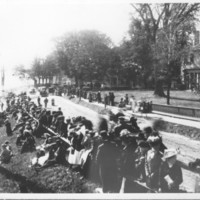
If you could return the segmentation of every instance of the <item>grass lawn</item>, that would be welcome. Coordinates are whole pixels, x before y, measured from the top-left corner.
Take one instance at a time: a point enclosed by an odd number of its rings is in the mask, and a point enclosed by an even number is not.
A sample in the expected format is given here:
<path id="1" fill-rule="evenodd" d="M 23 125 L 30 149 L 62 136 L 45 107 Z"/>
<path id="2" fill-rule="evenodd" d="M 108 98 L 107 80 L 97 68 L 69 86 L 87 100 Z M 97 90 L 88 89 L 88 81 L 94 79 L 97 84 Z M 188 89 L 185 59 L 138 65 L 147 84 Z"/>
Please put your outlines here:
<path id="1" fill-rule="evenodd" d="M 154 95 L 154 91 L 146 90 L 129 90 L 125 91 L 114 91 L 115 97 L 115 101 L 118 102 L 121 100 L 119 99 L 125 96 L 125 94 L 128 94 L 129 98 L 132 95 L 134 95 L 135 99 L 138 100 L 144 100 L 153 101 L 153 103 L 158 104 L 166 104 L 167 101 L 166 98 L 160 97 Z M 170 105 L 179 106 L 191 107 L 200 108 L 200 95 L 198 94 L 194 94 L 193 92 L 189 91 L 185 90 L 187 91 L 171 91 L 170 94 L 171 97 L 176 97 L 180 98 L 189 99 L 199 100 L 199 102 L 197 102 L 186 100 L 181 100 L 171 99 L 170 101 Z M 109 91 L 103 91 L 102 94 L 103 94 L 106 92 L 108 93 Z M 103 97 L 103 95 L 101 96 Z"/>
<path id="2" fill-rule="evenodd" d="M 13 136 L 8 137 L 5 132 L 5 128 L 4 126 L 0 128 L 0 146 L 7 140 L 9 141 L 12 147 L 15 156 L 12 157 L 10 163 L 6 164 L 0 164 L 0 193 L 20 193 L 19 185 L 26 185 L 29 193 L 80 193 L 87 192 L 92 193 L 96 187 L 96 185 L 85 180 L 80 180 L 80 175 L 76 173 L 71 171 L 68 167 L 60 165 L 55 165 L 37 172 L 33 169 L 29 167 L 31 163 L 31 159 L 35 156 L 36 152 L 25 153 L 21 154 L 20 149 L 15 145 L 17 135 L 14 132 Z M 42 140 L 36 139 L 36 144 L 38 145 L 42 143 Z M 14 122 L 15 121 L 11 120 L 13 126 Z"/>

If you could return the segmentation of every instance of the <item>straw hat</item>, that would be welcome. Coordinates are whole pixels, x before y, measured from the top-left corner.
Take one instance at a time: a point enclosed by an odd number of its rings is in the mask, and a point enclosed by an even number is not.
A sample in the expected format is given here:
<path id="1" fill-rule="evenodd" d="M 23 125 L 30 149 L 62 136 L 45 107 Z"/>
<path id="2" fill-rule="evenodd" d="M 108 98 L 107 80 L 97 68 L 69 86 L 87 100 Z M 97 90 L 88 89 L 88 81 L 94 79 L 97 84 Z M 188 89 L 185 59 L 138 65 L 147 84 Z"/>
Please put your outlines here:
<path id="1" fill-rule="evenodd" d="M 121 130 L 120 135 L 121 139 L 123 137 L 129 137 L 131 134 L 129 130 L 125 129 L 123 129 L 124 130 Z"/>
<path id="2" fill-rule="evenodd" d="M 165 149 L 164 151 L 163 158 L 165 159 L 170 158 L 177 155 L 177 153 L 178 153 L 176 149 Z"/>

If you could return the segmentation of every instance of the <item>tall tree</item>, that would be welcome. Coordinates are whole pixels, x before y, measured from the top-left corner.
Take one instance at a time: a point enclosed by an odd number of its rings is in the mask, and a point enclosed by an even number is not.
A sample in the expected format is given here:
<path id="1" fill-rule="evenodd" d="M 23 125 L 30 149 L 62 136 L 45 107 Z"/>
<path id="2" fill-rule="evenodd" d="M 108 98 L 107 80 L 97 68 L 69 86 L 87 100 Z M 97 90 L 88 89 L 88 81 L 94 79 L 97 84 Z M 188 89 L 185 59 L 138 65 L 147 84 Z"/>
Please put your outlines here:
<path id="1" fill-rule="evenodd" d="M 145 28 L 145 33 L 147 33 L 151 42 L 152 48 L 154 55 L 154 63 L 153 61 L 154 69 L 154 73 L 155 81 L 157 78 L 157 74 L 160 70 L 158 67 L 158 63 L 163 63 L 159 61 L 162 56 L 159 55 L 163 52 L 160 52 L 160 36 L 163 40 L 164 38 L 168 40 L 168 42 L 161 42 L 164 46 L 165 52 L 168 58 L 168 66 L 173 66 L 169 64 L 172 59 L 171 58 L 175 49 L 176 49 L 175 40 L 177 35 L 182 28 L 183 31 L 186 24 L 191 25 L 191 20 L 195 20 L 196 15 L 200 8 L 200 4 L 197 3 L 193 4 L 184 3 L 174 4 L 166 3 L 164 4 L 131 4 L 134 9 L 138 15 L 138 18 L 142 21 Z M 154 93 L 162 96 L 165 94 L 161 91 L 163 90 L 159 90 L 158 91 L 156 87 Z M 167 77 L 170 77 L 170 71 L 168 67 L 168 73 Z M 161 32 L 166 36 L 161 36 Z M 181 34 L 178 35 L 181 36 Z"/>
<path id="2" fill-rule="evenodd" d="M 130 23 L 129 33 L 130 39 L 128 40 L 124 40 L 121 46 L 120 47 L 120 52 L 122 57 L 123 65 L 126 69 L 129 68 L 128 72 L 131 76 L 132 73 L 132 78 L 135 85 L 137 83 L 136 79 L 140 79 L 140 85 L 142 85 L 146 88 L 151 87 L 152 83 L 152 77 L 151 75 L 152 71 L 152 67 L 153 57 L 151 49 L 151 42 L 147 33 L 145 33 L 145 27 L 140 19 L 133 18 L 131 24 Z M 133 72 L 130 74 L 130 68 Z"/>
<path id="3" fill-rule="evenodd" d="M 82 32 L 69 33 L 60 38 L 56 41 L 57 43 L 56 47 L 57 51 L 57 56 L 58 64 L 66 73 L 70 77 L 74 77 L 77 85 L 81 85 L 83 81 L 92 81 L 97 79 L 99 81 L 103 79 L 106 72 L 109 67 L 109 56 L 111 49 L 112 44 L 110 40 L 107 36 L 96 31 L 80 31 Z"/>
<path id="4" fill-rule="evenodd" d="M 200 8 L 200 4 L 166 4 L 165 8 L 165 12 L 163 16 L 163 21 L 162 19 L 163 24 L 158 33 L 158 41 L 159 41 L 157 46 L 159 50 L 160 54 L 160 59 L 162 62 L 165 73 L 165 77 L 167 85 L 167 104 L 170 104 L 170 95 L 171 83 L 172 79 L 180 75 L 176 72 L 180 72 L 181 62 L 184 55 L 189 51 L 191 43 L 190 42 L 190 37 L 191 33 L 195 31 L 195 26 L 194 21 L 195 23 L 197 13 Z"/>
<path id="5" fill-rule="evenodd" d="M 60 70 L 57 63 L 56 58 L 55 52 L 54 52 L 50 54 L 45 58 L 45 59 L 41 67 L 42 67 L 43 75 L 47 80 L 48 78 L 51 82 L 53 81 L 53 77 L 59 74 L 60 72 Z"/>
<path id="6" fill-rule="evenodd" d="M 42 65 L 43 63 L 42 59 L 38 58 L 35 58 L 31 67 L 28 72 L 28 73 L 33 80 L 34 80 L 36 86 L 37 82 L 37 78 L 38 79 L 40 83 L 40 81 L 43 77 L 44 74 Z"/>

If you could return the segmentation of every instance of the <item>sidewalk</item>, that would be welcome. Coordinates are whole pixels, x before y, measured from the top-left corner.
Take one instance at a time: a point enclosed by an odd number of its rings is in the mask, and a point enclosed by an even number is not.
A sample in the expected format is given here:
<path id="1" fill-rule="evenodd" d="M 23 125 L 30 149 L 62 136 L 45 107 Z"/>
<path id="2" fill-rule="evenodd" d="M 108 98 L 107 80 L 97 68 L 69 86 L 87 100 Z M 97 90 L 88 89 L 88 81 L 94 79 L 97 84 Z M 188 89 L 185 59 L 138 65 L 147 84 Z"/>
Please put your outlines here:
<path id="1" fill-rule="evenodd" d="M 164 121 L 173 123 L 183 125 L 192 127 L 200 129 L 200 118 L 197 118 L 185 116 L 177 115 L 169 113 L 160 112 L 156 111 L 154 111 L 151 113 L 144 113 L 134 112 L 125 108 L 120 108 L 113 106 L 108 106 L 107 104 L 106 108 L 111 110 L 113 113 L 122 112 L 126 115 L 130 116 L 133 115 L 140 117 L 150 118 L 155 119 L 160 119 Z M 95 102 L 90 103 L 101 107 L 105 107 L 104 104 Z M 83 99 L 80 99 L 86 102 L 90 102 L 86 99 L 81 98 Z"/>

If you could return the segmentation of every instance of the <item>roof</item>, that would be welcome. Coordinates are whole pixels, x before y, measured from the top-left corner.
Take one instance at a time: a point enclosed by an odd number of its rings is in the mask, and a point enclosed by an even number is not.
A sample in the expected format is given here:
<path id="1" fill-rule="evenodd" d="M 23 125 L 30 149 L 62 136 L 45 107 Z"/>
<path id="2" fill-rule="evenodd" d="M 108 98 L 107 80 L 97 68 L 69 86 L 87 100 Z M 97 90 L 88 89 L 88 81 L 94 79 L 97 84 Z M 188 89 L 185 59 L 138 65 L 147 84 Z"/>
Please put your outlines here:
<path id="1" fill-rule="evenodd" d="M 183 70 L 191 71 L 196 70 L 194 71 L 199 70 L 200 73 L 200 68 L 193 68 L 191 69 L 185 69 Z"/>

